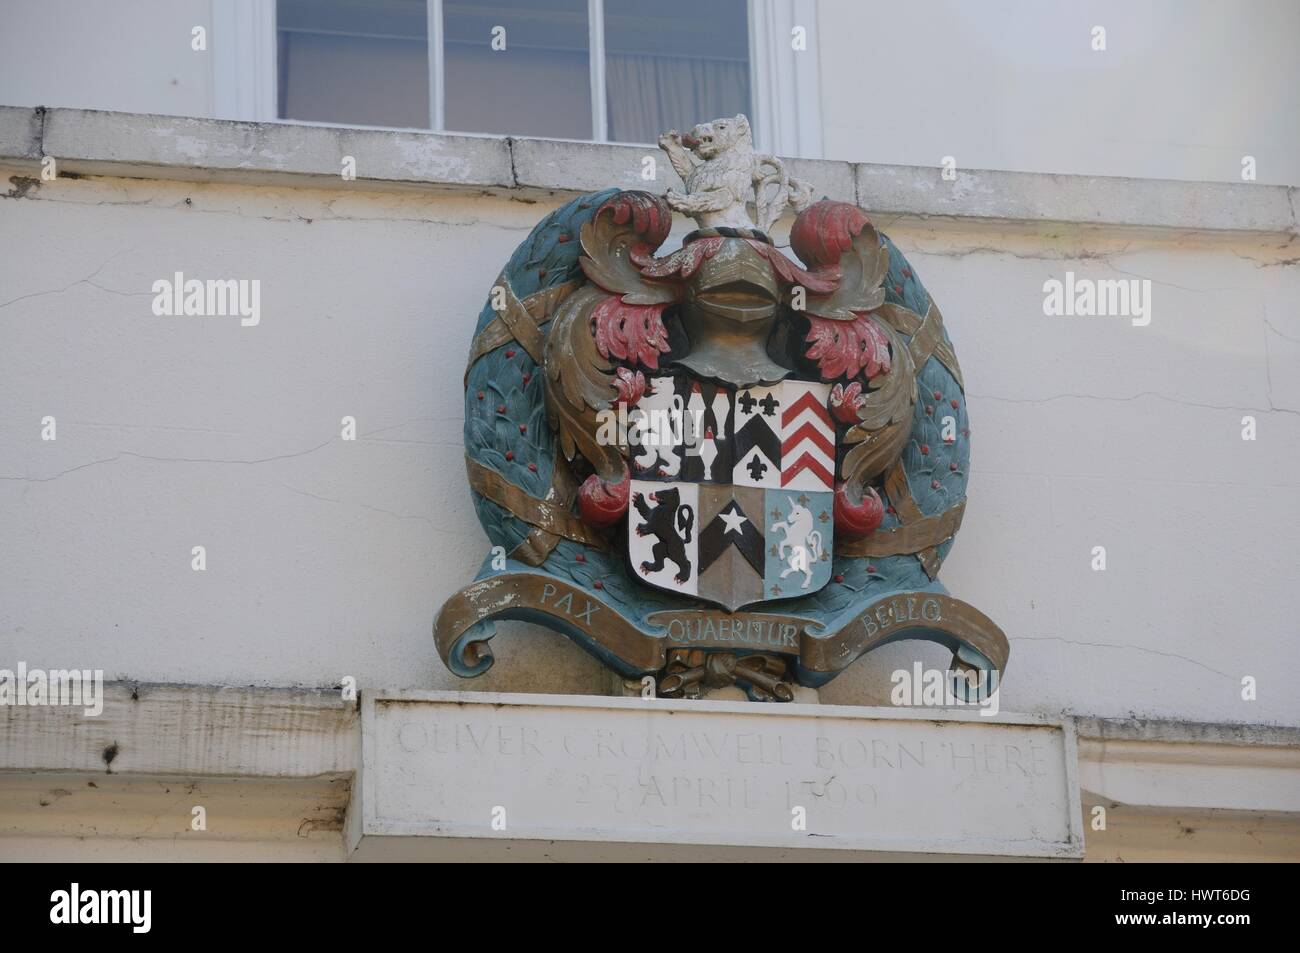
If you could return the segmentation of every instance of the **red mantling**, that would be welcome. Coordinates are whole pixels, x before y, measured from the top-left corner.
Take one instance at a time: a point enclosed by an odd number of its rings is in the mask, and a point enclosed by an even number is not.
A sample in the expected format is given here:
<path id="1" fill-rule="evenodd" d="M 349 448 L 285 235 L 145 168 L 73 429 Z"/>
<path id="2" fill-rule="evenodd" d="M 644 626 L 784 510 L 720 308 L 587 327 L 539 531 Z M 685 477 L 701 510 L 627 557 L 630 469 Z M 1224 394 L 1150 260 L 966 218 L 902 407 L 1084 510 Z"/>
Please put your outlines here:
<path id="1" fill-rule="evenodd" d="M 837 382 L 831 390 L 829 403 L 832 415 L 838 422 L 847 426 L 856 425 L 859 420 L 858 410 L 866 403 L 866 395 L 862 393 L 862 386 L 860 381 L 852 381 L 847 387 Z"/>
<path id="2" fill-rule="evenodd" d="M 620 482 L 612 484 L 602 480 L 595 474 L 590 475 L 579 488 L 577 495 L 579 513 L 583 522 L 596 527 L 605 527 L 616 523 L 627 511 L 629 503 L 631 480 L 625 464 L 623 477 Z"/>
<path id="3" fill-rule="evenodd" d="M 705 260 L 713 257 L 728 240 L 744 241 L 770 264 L 782 282 L 788 286 L 802 285 L 811 294 L 829 294 L 838 288 L 840 277 L 838 267 L 814 274 L 800 267 L 771 244 L 751 238 L 730 238 L 723 236 L 711 235 L 696 239 L 677 251 L 661 259 L 652 258 L 644 249 L 633 249 L 630 257 L 645 277 L 660 279 L 678 276 L 683 279 L 689 278 Z"/>
<path id="4" fill-rule="evenodd" d="M 631 363 L 639 363 L 651 369 L 658 369 L 658 354 L 670 351 L 666 329 L 662 320 L 662 313 L 667 304 L 634 305 L 625 303 L 620 295 L 611 295 L 597 304 L 592 313 L 595 338 L 600 354 L 608 360 L 612 358 Z"/>
<path id="5" fill-rule="evenodd" d="M 610 213 L 615 223 L 621 225 L 631 221 L 633 229 L 652 249 L 661 245 L 668 235 L 672 224 L 672 212 L 663 199 L 642 191 L 623 191 L 612 197 L 601 206 L 596 215 Z"/>
<path id="6" fill-rule="evenodd" d="M 806 353 L 808 358 L 816 360 L 823 379 L 829 381 L 844 377 L 851 379 L 862 372 L 870 379 L 890 372 L 891 360 L 888 341 L 882 331 L 866 313 L 860 313 L 851 321 L 828 319 L 807 313 L 810 329 L 805 341 L 812 343 Z"/>
<path id="7" fill-rule="evenodd" d="M 813 271 L 820 272 L 830 269 L 838 270 L 838 264 L 842 255 L 851 249 L 853 240 L 870 222 L 864 211 L 852 204 L 827 200 L 822 200 L 810 206 L 797 216 L 791 231 L 791 245 L 795 252 Z"/>
<path id="8" fill-rule="evenodd" d="M 714 256 L 728 239 L 721 236 L 711 236 L 698 239 L 662 259 L 655 259 L 647 254 L 641 254 L 634 250 L 631 256 L 633 263 L 638 266 L 642 275 L 651 278 L 666 278 L 680 275 L 683 279 L 688 278 L 697 270 L 704 261 Z"/>
<path id="9" fill-rule="evenodd" d="M 860 496 L 850 493 L 847 483 L 842 483 L 837 486 L 834 497 L 834 526 L 837 537 L 847 540 L 861 539 L 872 534 L 881 524 L 884 513 L 883 504 L 876 490 L 866 486 Z"/>
<path id="10" fill-rule="evenodd" d="M 618 394 L 618 402 L 623 404 L 630 409 L 639 403 L 647 388 L 647 383 L 643 373 L 639 371 L 633 372 L 625 367 L 617 367 L 615 371 L 615 378 L 614 385 Z"/>
<path id="11" fill-rule="evenodd" d="M 831 268 L 814 272 L 806 270 L 794 263 L 778 249 L 771 245 L 751 239 L 745 240 L 763 257 L 768 260 L 778 275 L 787 285 L 804 287 L 811 294 L 830 294 L 838 288 L 841 278 L 841 274 L 837 265 Z"/>

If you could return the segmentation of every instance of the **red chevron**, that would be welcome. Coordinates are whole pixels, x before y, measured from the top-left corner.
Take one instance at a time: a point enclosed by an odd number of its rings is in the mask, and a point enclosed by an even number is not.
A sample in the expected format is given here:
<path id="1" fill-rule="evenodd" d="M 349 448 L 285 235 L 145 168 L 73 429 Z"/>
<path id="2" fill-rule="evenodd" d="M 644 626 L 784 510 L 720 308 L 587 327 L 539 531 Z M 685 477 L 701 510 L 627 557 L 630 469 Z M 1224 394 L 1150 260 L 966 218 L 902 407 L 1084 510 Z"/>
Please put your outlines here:
<path id="1" fill-rule="evenodd" d="M 811 440 L 815 445 L 829 456 L 833 457 L 835 452 L 834 442 L 812 422 L 807 422 L 783 441 L 782 450 L 783 454 L 789 453 L 801 442 L 806 439 Z"/>
<path id="2" fill-rule="evenodd" d="M 781 475 L 782 486 L 786 486 L 804 469 L 811 470 L 822 482 L 829 489 L 833 484 L 833 478 L 831 473 L 814 457 L 810 454 L 804 453 L 788 471 L 784 470 Z"/>
<path id="3" fill-rule="evenodd" d="M 803 396 L 784 409 L 782 417 L 783 426 L 789 424 L 801 413 L 806 410 L 813 410 L 820 420 L 824 421 L 828 427 L 832 426 L 830 415 L 826 407 L 817 398 L 812 391 L 806 391 Z"/>

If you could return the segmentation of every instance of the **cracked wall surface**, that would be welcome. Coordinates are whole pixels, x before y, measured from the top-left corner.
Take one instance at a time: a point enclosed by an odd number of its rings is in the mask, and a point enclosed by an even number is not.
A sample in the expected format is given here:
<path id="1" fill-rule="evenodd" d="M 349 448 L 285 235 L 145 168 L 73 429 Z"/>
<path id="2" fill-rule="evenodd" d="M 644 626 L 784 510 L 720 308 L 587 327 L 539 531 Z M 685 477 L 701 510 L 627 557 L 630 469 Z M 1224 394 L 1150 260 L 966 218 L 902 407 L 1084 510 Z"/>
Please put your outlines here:
<path id="1" fill-rule="evenodd" d="M 92 177 L 33 184 L 27 171 L 0 173 L 0 423 L 0 665 L 102 667 L 109 679 L 221 684 L 330 686 L 351 674 L 364 686 L 603 692 L 606 678 L 597 664 L 563 638 L 522 624 L 502 625 L 492 672 L 470 684 L 446 674 L 434 653 L 429 624 L 442 599 L 470 580 L 487 544 L 470 506 L 461 460 L 461 377 L 473 321 L 501 264 L 539 218 L 564 199 L 322 190 Z M 1291 541 L 1300 520 L 1296 447 L 1300 432 L 1300 273 L 1295 242 L 1286 236 L 1220 236 L 1015 223 L 1001 225 L 876 216 L 941 304 L 967 379 L 974 455 L 966 521 L 941 577 L 952 591 L 1000 622 L 1013 644 L 1003 709 L 1226 722 L 1300 724 L 1300 706 L 1284 680 L 1300 660 L 1294 621 L 1300 614 Z M 1043 282 L 1072 270 L 1078 277 L 1150 279 L 1153 320 L 1143 328 L 1122 317 L 1044 317 Z M 241 328 L 238 317 L 155 317 L 151 284 L 180 270 L 187 277 L 261 280 L 261 324 Z M 872 653 L 822 691 L 824 702 L 887 704 L 892 670 L 947 657 L 910 642 Z M 1241 701 L 1240 679 L 1259 679 L 1258 701 Z M 358 440 L 339 440 L 342 416 L 357 418 Z M 207 571 L 190 570 L 192 546 L 207 547 Z M 1108 570 L 1091 571 L 1091 548 L 1106 546 Z M 41 419 L 56 416 L 58 440 L 41 441 Z M 1241 440 L 1241 418 L 1256 417 L 1258 440 Z"/>

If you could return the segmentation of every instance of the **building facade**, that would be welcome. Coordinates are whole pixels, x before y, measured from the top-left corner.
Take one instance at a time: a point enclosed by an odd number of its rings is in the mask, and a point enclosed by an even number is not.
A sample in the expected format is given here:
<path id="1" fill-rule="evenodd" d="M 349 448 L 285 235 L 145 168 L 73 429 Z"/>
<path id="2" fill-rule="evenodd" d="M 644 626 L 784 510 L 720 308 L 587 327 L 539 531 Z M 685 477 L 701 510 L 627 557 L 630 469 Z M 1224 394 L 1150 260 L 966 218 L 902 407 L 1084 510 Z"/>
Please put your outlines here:
<path id="1" fill-rule="evenodd" d="M 1249 18 L 1220 3 L 1107 5 L 1071 14 L 1019 3 L 888 9 L 833 0 L 719 5 L 702 20 L 684 4 L 536 3 L 491 10 L 455 3 L 18 3 L 0 40 L 0 528 L 0 671 L 103 672 L 102 712 L 27 695 L 0 708 L 0 859 L 311 859 L 522 856 L 545 840 L 559 856 L 712 858 L 802 856 L 789 809 L 804 806 L 845 857 L 1043 856 L 1092 860 L 1293 859 L 1300 855 L 1300 709 L 1285 679 L 1299 658 L 1291 539 L 1300 517 L 1295 467 L 1300 401 L 1300 74 L 1287 40 L 1300 25 L 1294 5 L 1260 2 Z M 887 644 L 788 706 L 755 704 L 726 689 L 699 703 L 645 699 L 566 637 L 520 621 L 499 624 L 492 669 L 468 680 L 446 669 L 429 634 L 434 614 L 490 554 L 464 482 L 463 375 L 475 321 L 503 265 L 542 217 L 579 196 L 613 187 L 659 193 L 682 186 L 652 134 L 739 111 L 752 116 L 756 144 L 829 199 L 860 205 L 924 279 L 962 356 L 972 449 L 965 523 L 942 572 L 945 585 L 998 621 L 1012 648 L 995 715 L 897 703 L 898 673 L 948 668 L 950 653 L 922 641 Z M 732 739 L 725 764 L 694 765 L 661 816 L 592 796 L 577 810 L 526 755 L 533 729 L 574 764 L 645 786 L 644 712 L 674 712 L 694 738 Z M 971 763 L 950 759 L 929 804 L 903 766 L 946 726 L 971 733 Z M 813 788 L 767 803 L 743 786 L 781 782 L 781 760 L 762 740 L 812 751 Z M 187 314 L 179 291 L 188 280 L 236 282 L 218 313 Z M 837 764 L 858 781 L 834 814 L 817 815 Z M 536 798 L 500 805 L 489 792 L 496 771 Z M 1119 314 L 1079 295 L 1084 287 L 1125 291 Z M 469 691 L 464 723 L 443 720 L 444 694 Z M 1043 815 L 1032 837 L 1008 807 L 1018 797 Z M 1042 774 L 1012 765 L 1042 735 Z M 959 809 L 962 771 L 992 777 Z M 678 246 L 694 224 L 679 217 L 662 249 Z M 789 215 L 773 228 L 777 246 L 789 245 Z"/>

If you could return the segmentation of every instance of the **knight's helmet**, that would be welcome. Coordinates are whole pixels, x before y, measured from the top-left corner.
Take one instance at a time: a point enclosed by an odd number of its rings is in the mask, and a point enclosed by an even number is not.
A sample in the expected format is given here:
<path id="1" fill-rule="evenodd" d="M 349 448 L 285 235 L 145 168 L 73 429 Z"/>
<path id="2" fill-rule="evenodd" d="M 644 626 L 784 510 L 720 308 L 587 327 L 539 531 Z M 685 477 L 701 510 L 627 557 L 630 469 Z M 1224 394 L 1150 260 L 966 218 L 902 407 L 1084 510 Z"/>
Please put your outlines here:
<path id="1" fill-rule="evenodd" d="M 766 347 L 783 300 L 780 286 L 771 264 L 751 246 L 750 241 L 769 241 L 765 235 L 757 230 L 745 230 L 744 238 L 733 234 L 739 229 L 703 229 L 688 236 L 686 242 L 717 236 L 723 238 L 720 248 L 701 263 L 688 279 L 681 307 L 682 326 L 689 339 L 689 353 L 676 361 L 701 377 L 719 380 L 738 387 L 777 382 L 790 374 L 790 370 L 773 362 Z"/>

